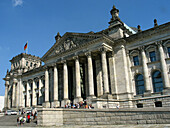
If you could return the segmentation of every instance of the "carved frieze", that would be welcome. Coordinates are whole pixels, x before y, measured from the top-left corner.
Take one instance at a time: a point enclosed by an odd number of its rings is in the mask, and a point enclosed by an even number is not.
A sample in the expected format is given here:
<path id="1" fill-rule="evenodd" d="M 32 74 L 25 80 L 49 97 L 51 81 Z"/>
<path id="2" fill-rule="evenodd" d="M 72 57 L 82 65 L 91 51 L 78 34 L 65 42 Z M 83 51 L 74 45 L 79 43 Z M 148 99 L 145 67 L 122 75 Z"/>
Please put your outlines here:
<path id="1" fill-rule="evenodd" d="M 60 45 L 56 48 L 55 52 L 56 54 L 67 50 L 73 48 L 77 46 L 77 43 L 73 42 L 73 40 L 69 39 L 68 39 L 65 41 Z"/>
<path id="2" fill-rule="evenodd" d="M 72 50 L 71 49 L 76 47 L 87 42 L 93 40 L 90 38 L 91 39 L 86 38 L 74 37 L 70 37 L 65 40 L 60 42 L 51 54 L 50 56 L 51 56 L 64 52 L 68 50 Z"/>

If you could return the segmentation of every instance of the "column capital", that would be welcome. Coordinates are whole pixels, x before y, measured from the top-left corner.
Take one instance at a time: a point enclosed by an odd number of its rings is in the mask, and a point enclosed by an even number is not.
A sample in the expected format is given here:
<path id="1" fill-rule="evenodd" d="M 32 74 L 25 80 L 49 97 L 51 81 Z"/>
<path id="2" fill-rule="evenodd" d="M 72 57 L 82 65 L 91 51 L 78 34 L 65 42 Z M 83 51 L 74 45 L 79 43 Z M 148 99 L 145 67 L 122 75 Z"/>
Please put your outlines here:
<path id="1" fill-rule="evenodd" d="M 45 78 L 44 74 L 43 76 L 40 76 L 41 81 L 42 80 L 45 79 Z"/>
<path id="2" fill-rule="evenodd" d="M 57 63 L 54 63 L 50 65 L 53 67 L 57 66 Z"/>
<path id="3" fill-rule="evenodd" d="M 101 47 L 100 49 L 99 47 L 99 51 L 103 53 L 106 53 L 107 49 L 105 47 Z"/>
<path id="4" fill-rule="evenodd" d="M 32 83 L 33 81 L 34 80 L 30 79 L 29 78 L 28 83 Z"/>
<path id="5" fill-rule="evenodd" d="M 67 62 L 67 60 L 62 60 L 61 62 L 62 64 L 66 64 Z"/>
<path id="6" fill-rule="evenodd" d="M 25 85 L 27 84 L 27 81 L 24 81 L 22 82 L 24 86 Z"/>
<path id="7" fill-rule="evenodd" d="M 130 51 L 128 49 L 126 52 L 127 57 L 128 56 L 130 55 Z"/>
<path id="8" fill-rule="evenodd" d="M 13 80 L 13 84 L 17 83 L 17 79 L 15 77 Z"/>
<path id="9" fill-rule="evenodd" d="M 112 52 L 108 52 L 108 57 L 114 57 L 114 51 L 110 51 Z"/>
<path id="10" fill-rule="evenodd" d="M 33 78 L 34 81 L 38 81 L 39 79 L 39 77 L 37 77 Z"/>
<path id="11" fill-rule="evenodd" d="M 48 70 L 48 66 L 46 64 L 45 66 L 44 64 L 43 69 Z"/>
<path id="12" fill-rule="evenodd" d="M 162 41 L 158 41 L 154 43 L 159 47 L 162 47 Z"/>
<path id="13" fill-rule="evenodd" d="M 78 60 L 79 58 L 79 56 L 74 56 L 73 58 L 74 60 Z"/>
<path id="14" fill-rule="evenodd" d="M 125 49 L 125 46 L 123 44 L 119 47 L 122 49 Z"/>
<path id="15" fill-rule="evenodd" d="M 91 52 L 87 52 L 84 54 L 88 57 L 91 57 Z"/>
<path id="16" fill-rule="evenodd" d="M 145 51 L 145 46 L 142 46 L 137 48 L 141 51 Z"/>

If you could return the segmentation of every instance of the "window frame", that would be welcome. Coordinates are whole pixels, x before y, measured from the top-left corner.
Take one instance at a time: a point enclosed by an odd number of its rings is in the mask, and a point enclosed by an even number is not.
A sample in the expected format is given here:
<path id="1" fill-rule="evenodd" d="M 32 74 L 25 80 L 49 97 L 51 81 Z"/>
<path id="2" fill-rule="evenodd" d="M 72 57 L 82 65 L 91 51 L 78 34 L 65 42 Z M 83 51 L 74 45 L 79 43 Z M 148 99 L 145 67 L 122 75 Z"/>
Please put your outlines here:
<path id="1" fill-rule="evenodd" d="M 155 51 L 151 51 L 150 50 L 149 55 L 150 62 L 154 62 L 157 61 L 156 54 L 156 52 Z M 153 54 L 151 53 L 154 53 L 154 56 L 152 56 Z"/>
<path id="2" fill-rule="evenodd" d="M 139 56 L 133 56 L 133 62 L 134 66 L 138 66 L 139 64 Z M 136 58 L 138 59 L 135 59 Z"/>
<path id="3" fill-rule="evenodd" d="M 164 87 L 163 84 L 163 80 L 161 71 L 157 70 L 154 70 L 152 73 L 152 82 L 153 88 L 153 92 L 156 93 L 162 92 Z M 158 81 L 154 79 L 157 77 L 154 77 L 154 74 L 157 72 L 161 73 L 161 77 L 160 77 L 162 82 L 159 81 L 157 82 L 154 81 Z M 162 83 L 162 87 L 155 87 L 157 86 L 154 84 L 160 84 L 158 83 Z M 157 91 L 157 88 L 158 88 L 162 88 L 161 91 Z M 160 89 L 159 89 L 159 90 L 160 90 Z"/>
<path id="4" fill-rule="evenodd" d="M 133 50 L 129 53 L 130 59 L 132 66 L 140 66 L 141 64 L 141 57 L 139 53 L 139 50 Z M 135 65 L 133 58 L 136 56 L 138 56 L 138 65 Z"/>
<path id="5" fill-rule="evenodd" d="M 145 48 L 146 54 L 146 56 L 148 60 L 148 62 L 154 62 L 158 61 L 159 56 L 158 53 L 157 46 L 155 45 L 150 45 Z M 155 52 L 155 61 L 151 61 L 150 56 L 150 52 Z"/>
<path id="6" fill-rule="evenodd" d="M 145 90 L 145 86 L 144 79 L 142 74 L 136 74 L 135 77 L 135 85 L 136 91 L 136 95 L 140 95 L 144 94 Z M 143 86 L 144 89 L 143 89 L 142 93 L 138 93 L 140 92 L 139 87 L 140 87 Z M 140 76 L 142 76 L 142 80 L 138 80 L 136 79 Z M 143 81 L 143 85 L 141 85 L 140 85 L 136 83 L 140 82 Z M 138 92 L 138 90 L 139 90 L 139 91 Z"/>

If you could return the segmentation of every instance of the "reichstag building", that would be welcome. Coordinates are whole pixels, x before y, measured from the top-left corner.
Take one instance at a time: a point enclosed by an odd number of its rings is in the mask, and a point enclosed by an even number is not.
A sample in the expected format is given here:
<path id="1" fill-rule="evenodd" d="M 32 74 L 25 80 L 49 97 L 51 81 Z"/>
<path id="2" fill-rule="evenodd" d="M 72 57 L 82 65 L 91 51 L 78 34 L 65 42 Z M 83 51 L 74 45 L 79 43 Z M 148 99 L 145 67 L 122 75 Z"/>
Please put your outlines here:
<path id="1" fill-rule="evenodd" d="M 115 108 L 118 104 L 120 108 L 170 107 L 170 26 L 170 22 L 160 25 L 157 24 L 156 18 L 153 23 L 153 27 L 147 30 L 142 31 L 139 26 L 135 28 L 127 26 L 119 17 L 119 11 L 114 5 L 110 12 L 111 14 L 111 19 L 108 28 L 99 32 L 77 33 L 66 32 L 62 37 L 58 32 L 55 37 L 56 43 L 40 58 L 26 53 L 22 53 L 14 57 L 10 60 L 11 64 L 11 69 L 7 71 L 6 75 L 4 79 L 5 83 L 5 108 L 21 108 L 40 107 L 50 108 L 63 107 L 67 104 L 72 103 L 74 104 L 78 102 L 86 100 L 87 104 L 91 104 L 95 108 Z"/>

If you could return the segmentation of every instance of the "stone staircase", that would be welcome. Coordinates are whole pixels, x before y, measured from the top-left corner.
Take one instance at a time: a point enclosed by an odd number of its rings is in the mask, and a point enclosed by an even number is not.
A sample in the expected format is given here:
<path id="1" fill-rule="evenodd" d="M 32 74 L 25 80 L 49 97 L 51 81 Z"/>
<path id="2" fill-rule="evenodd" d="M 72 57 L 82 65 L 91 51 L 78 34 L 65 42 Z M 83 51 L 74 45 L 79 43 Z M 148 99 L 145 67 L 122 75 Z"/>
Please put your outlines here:
<path id="1" fill-rule="evenodd" d="M 17 117 L 19 117 L 19 115 L 3 115 L 5 116 L 1 116 L 0 119 L 0 126 L 17 126 Z M 36 122 L 37 120 L 36 119 L 30 122 L 31 123 L 26 123 L 21 126 L 23 127 L 36 127 Z M 19 124 L 18 126 L 20 126 Z"/>

